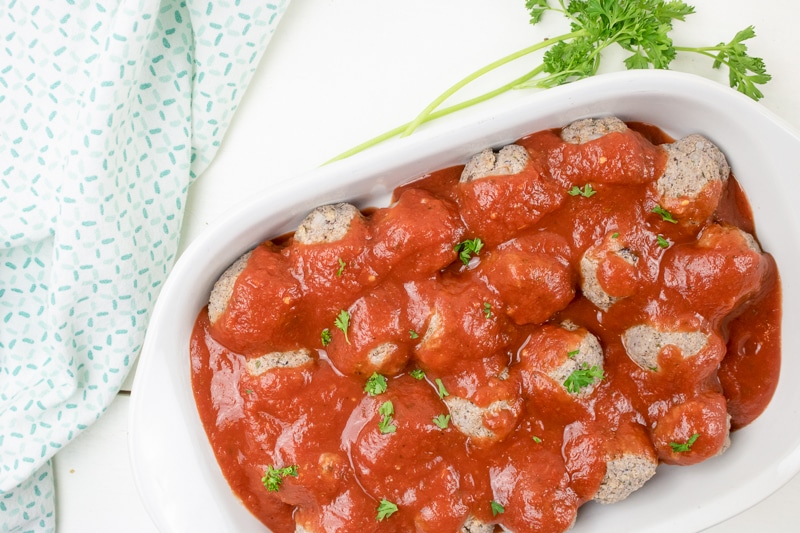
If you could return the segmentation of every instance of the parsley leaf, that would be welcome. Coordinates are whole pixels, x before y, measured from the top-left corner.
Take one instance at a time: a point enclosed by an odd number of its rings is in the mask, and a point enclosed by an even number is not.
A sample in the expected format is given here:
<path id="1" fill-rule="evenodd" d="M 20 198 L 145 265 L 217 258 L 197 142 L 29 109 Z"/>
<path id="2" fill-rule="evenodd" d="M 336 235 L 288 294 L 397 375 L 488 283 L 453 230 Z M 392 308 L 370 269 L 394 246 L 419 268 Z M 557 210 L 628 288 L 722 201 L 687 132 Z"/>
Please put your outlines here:
<path id="1" fill-rule="evenodd" d="M 411 339 L 415 339 L 419 338 L 419 334 L 414 330 L 413 329 L 409 330 L 409 336 Z"/>
<path id="2" fill-rule="evenodd" d="M 657 205 L 650 211 L 657 214 L 661 216 L 663 221 L 669 222 L 677 225 L 677 221 L 670 212 L 664 209 L 659 205 Z"/>
<path id="3" fill-rule="evenodd" d="M 330 329 L 326 328 L 322 330 L 321 335 L 321 342 L 323 347 L 327 346 L 332 340 Z"/>
<path id="4" fill-rule="evenodd" d="M 382 498 L 377 508 L 377 521 L 382 521 L 398 511 L 397 505 L 388 500 L 384 498 Z"/>
<path id="5" fill-rule="evenodd" d="M 532 436 L 532 440 L 537 443 L 541 443 L 542 441 L 542 439 L 540 437 L 536 436 Z"/>
<path id="6" fill-rule="evenodd" d="M 349 326 L 350 320 L 350 314 L 345 310 L 341 310 L 335 320 L 335 326 L 343 332 L 347 343 L 350 344 L 347 331 Z"/>
<path id="7" fill-rule="evenodd" d="M 269 492 L 278 492 L 283 482 L 283 479 L 288 476 L 298 477 L 298 465 L 291 465 L 281 468 L 276 468 L 272 466 L 268 466 L 262 478 L 262 482 Z"/>
<path id="8" fill-rule="evenodd" d="M 339 267 L 336 273 L 336 277 L 341 277 L 342 274 L 346 265 L 345 261 L 344 261 L 340 258 L 338 258 L 338 261 Z"/>
<path id="9" fill-rule="evenodd" d="M 489 319 L 493 316 L 491 303 L 487 302 L 483 302 L 483 311 L 485 318 Z"/>
<path id="10" fill-rule="evenodd" d="M 368 379 L 363 390 L 371 396 L 379 395 L 380 394 L 385 393 L 388 387 L 388 383 L 387 378 L 382 375 L 375 372 Z"/>
<path id="11" fill-rule="evenodd" d="M 418 368 L 411 371 L 410 374 L 412 377 L 418 380 L 423 380 L 425 377 L 425 372 Z"/>
<path id="12" fill-rule="evenodd" d="M 387 401 L 382 403 L 379 409 L 379 414 L 381 415 L 381 419 L 378 424 L 379 430 L 382 434 L 394 433 L 396 431 L 396 427 L 393 423 L 392 417 L 394 414 L 393 402 Z"/>
<path id="13" fill-rule="evenodd" d="M 577 185 L 572 187 L 568 192 L 571 196 L 577 196 L 579 195 L 583 197 L 588 198 L 594 195 L 597 191 L 592 188 L 591 184 L 585 184 L 583 188 L 579 188 Z"/>
<path id="14" fill-rule="evenodd" d="M 456 245 L 454 249 L 465 266 L 468 265 L 472 255 L 477 255 L 484 245 L 480 238 L 476 238 L 471 240 L 466 240 Z"/>
<path id="15" fill-rule="evenodd" d="M 664 236 L 660 234 L 658 235 L 657 236 L 657 242 L 660 247 L 665 249 L 669 247 L 670 243 Z"/>
<path id="16" fill-rule="evenodd" d="M 567 391 L 573 394 L 580 392 L 580 390 L 591 385 L 597 381 L 605 378 L 603 371 L 600 367 L 596 366 L 589 367 L 587 363 L 583 363 L 580 368 L 572 372 L 566 379 L 563 384 Z"/>
<path id="17" fill-rule="evenodd" d="M 497 502 L 492 500 L 490 503 L 491 508 L 493 516 L 504 513 L 505 509 L 504 506 Z"/>
<path id="18" fill-rule="evenodd" d="M 440 414 L 433 418 L 433 423 L 441 429 L 446 429 L 450 421 L 451 416 L 450 414 L 444 415 L 446 414 Z"/>
<path id="19" fill-rule="evenodd" d="M 696 441 L 700 435 L 699 433 L 695 433 L 684 443 L 670 442 L 669 444 L 672 449 L 673 453 L 683 453 L 691 451 L 691 447 Z"/>

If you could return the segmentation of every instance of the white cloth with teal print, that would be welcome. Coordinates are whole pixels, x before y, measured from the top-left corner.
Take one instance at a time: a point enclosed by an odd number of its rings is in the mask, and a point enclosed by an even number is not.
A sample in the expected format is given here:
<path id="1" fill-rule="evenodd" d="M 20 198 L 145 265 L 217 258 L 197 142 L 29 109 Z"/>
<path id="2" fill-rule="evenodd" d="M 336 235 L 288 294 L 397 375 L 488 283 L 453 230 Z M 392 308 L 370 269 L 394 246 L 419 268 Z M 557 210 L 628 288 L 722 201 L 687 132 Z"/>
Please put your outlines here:
<path id="1" fill-rule="evenodd" d="M 187 189 L 213 158 L 246 87 L 289 0 L 0 0 L 0 531 L 54 531 L 54 486 L 50 458 L 102 415 L 115 396 L 139 352 L 152 307 L 176 256 Z"/>

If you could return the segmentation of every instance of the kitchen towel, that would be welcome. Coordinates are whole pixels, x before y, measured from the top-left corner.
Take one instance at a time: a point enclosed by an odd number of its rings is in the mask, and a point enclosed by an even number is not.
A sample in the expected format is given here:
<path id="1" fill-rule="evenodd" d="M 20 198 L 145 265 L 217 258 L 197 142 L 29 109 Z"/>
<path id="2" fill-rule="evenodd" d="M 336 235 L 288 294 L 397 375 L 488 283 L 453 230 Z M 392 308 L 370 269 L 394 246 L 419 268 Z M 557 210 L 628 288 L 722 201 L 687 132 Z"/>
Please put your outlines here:
<path id="1" fill-rule="evenodd" d="M 210 163 L 258 63 L 289 0 L 0 0 L 0 531 L 54 531 L 56 522 L 52 456 L 101 416 L 117 394 L 140 349 L 150 313 L 160 289 L 175 260 L 188 188 Z"/>

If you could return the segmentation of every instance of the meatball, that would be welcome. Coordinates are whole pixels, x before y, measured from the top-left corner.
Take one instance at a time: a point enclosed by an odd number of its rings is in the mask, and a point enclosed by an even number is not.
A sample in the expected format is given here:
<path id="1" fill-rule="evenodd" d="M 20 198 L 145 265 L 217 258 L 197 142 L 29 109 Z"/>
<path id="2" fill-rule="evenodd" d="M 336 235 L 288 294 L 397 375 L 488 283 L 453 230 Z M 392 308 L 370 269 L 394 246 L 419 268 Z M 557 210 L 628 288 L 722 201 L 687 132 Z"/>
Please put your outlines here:
<path id="1" fill-rule="evenodd" d="M 248 372 L 254 376 L 259 376 L 270 370 L 278 368 L 297 368 L 311 364 L 315 361 L 308 349 L 300 349 L 299 350 L 268 353 L 255 358 L 248 359 L 246 365 Z"/>
<path id="2" fill-rule="evenodd" d="M 663 145 L 668 157 L 665 170 L 655 183 L 660 206 L 671 213 L 681 224 L 696 225 L 704 221 L 715 211 L 730 173 L 730 168 L 722 152 L 711 142 L 701 135 L 693 134 L 670 144 Z"/>
<path id="3" fill-rule="evenodd" d="M 754 238 L 737 227 L 717 224 L 713 224 L 704 229 L 695 243 L 677 246 L 663 260 L 663 275 L 665 294 L 670 298 L 676 296 L 691 304 L 695 310 L 712 321 L 724 317 L 759 290 L 768 267 Z"/>
<path id="4" fill-rule="evenodd" d="M 597 338 L 585 329 L 569 324 L 559 326 L 547 324 L 532 334 L 520 352 L 520 369 L 524 386 L 528 395 L 534 395 L 538 387 L 533 374 L 545 375 L 560 388 L 575 397 L 584 397 L 590 395 L 604 377 L 603 370 L 604 354 Z"/>
<path id="5" fill-rule="evenodd" d="M 454 396 L 447 396 L 444 400 L 450 412 L 452 424 L 462 433 L 471 439 L 482 444 L 499 441 L 506 437 L 516 425 L 521 409 L 521 402 L 505 399 L 498 399 L 483 407 L 479 406 L 467 399 Z"/>
<path id="6" fill-rule="evenodd" d="M 628 130 L 627 126 L 623 121 L 616 117 L 604 117 L 602 118 L 589 118 L 576 121 L 563 128 L 561 132 L 561 137 L 563 141 L 571 144 L 581 144 L 598 139 L 607 134 L 613 132 L 624 132 Z"/>
<path id="7" fill-rule="evenodd" d="M 432 388 L 426 382 L 402 377 L 394 380 L 386 393 L 373 397 L 365 397 L 350 417 L 348 424 L 353 429 L 352 442 L 347 443 L 355 472 L 367 493 L 377 497 L 384 497 L 398 504 L 406 517 L 413 516 L 414 526 L 403 530 L 425 532 L 454 531 L 467 519 L 468 509 L 463 501 L 457 472 L 451 455 L 442 453 L 446 449 L 463 445 L 463 438 L 451 428 L 441 429 L 432 420 L 447 410 Z M 421 498 L 421 494 L 437 494 L 435 499 Z M 377 470 L 383 473 L 379 476 L 373 475 Z"/>
<path id="8" fill-rule="evenodd" d="M 457 255 L 453 246 L 462 239 L 465 230 L 457 211 L 451 202 L 438 198 L 423 190 L 412 189 L 403 191 L 395 204 L 388 208 L 378 210 L 372 215 L 371 250 L 370 268 L 375 270 L 378 276 L 382 276 L 391 271 L 403 278 L 418 275 L 429 275 L 435 273 L 455 260 Z"/>
<path id="9" fill-rule="evenodd" d="M 593 499 L 599 503 L 608 504 L 615 503 L 623 500 L 639 489 L 651 478 L 655 475 L 658 464 L 658 460 L 645 428 L 639 424 L 631 422 L 625 422 L 614 430 L 605 441 L 606 463 L 605 473 L 599 488 Z"/>
<path id="10" fill-rule="evenodd" d="M 664 463 L 680 465 L 689 465 L 698 463 L 724 452 L 730 444 L 730 417 L 727 412 L 725 397 L 719 393 L 706 392 L 684 402 L 674 404 L 662 417 L 657 420 L 652 431 L 652 440 L 659 457 Z"/>
<path id="11" fill-rule="evenodd" d="M 305 245 L 336 242 L 342 240 L 356 220 L 360 220 L 362 216 L 358 209 L 353 205 L 345 203 L 330 205 L 325 205 L 315 208 L 301 223 L 295 233 L 294 238 L 297 243 Z"/>
<path id="12" fill-rule="evenodd" d="M 683 358 L 694 357 L 707 346 L 709 336 L 701 331 L 661 331 L 650 325 L 640 324 L 629 328 L 623 333 L 622 338 L 623 345 L 629 358 L 641 368 L 645 370 L 659 370 L 659 355 L 665 347 L 672 346 L 678 349 Z"/>
<path id="13" fill-rule="evenodd" d="M 484 277 L 488 285 L 496 290 L 504 304 L 505 313 L 518 325 L 542 323 L 551 317 L 554 313 L 563 309 L 571 302 L 575 295 L 573 275 L 569 266 L 570 246 L 563 237 L 550 234 L 540 234 L 535 237 L 527 237 L 513 240 L 505 243 L 489 254 L 481 264 L 478 276 Z"/>
<path id="14" fill-rule="evenodd" d="M 508 146 L 509 157 L 503 157 L 501 170 L 492 165 L 479 163 L 483 158 L 479 155 L 475 161 L 465 167 L 466 172 L 456 187 L 458 204 L 469 234 L 478 236 L 489 246 L 498 245 L 539 221 L 544 215 L 557 209 L 566 199 L 560 186 L 549 178 L 546 163 L 540 155 L 532 157 L 528 154 L 527 165 L 507 164 L 508 160 L 517 161 L 523 156 L 510 158 L 510 154 L 528 153 L 525 148 L 516 146 L 512 149 Z M 484 169 L 479 174 L 478 169 Z"/>
<path id="15" fill-rule="evenodd" d="M 290 274 L 286 258 L 270 243 L 265 243 L 240 258 L 222 274 L 211 293 L 209 303 L 210 332 L 213 338 L 231 350 L 242 354 L 259 355 L 271 351 L 279 351 L 296 348 L 298 340 L 294 338 L 294 325 L 298 319 L 302 301 L 302 290 L 296 279 Z"/>
<path id="16" fill-rule="evenodd" d="M 639 258 L 637 254 L 627 246 L 625 241 L 616 233 L 609 233 L 599 242 L 587 249 L 580 261 L 581 287 L 584 296 L 600 309 L 606 311 L 614 304 L 621 299 L 635 294 L 639 284 L 639 273 L 637 269 Z"/>
<path id="17" fill-rule="evenodd" d="M 474 359 L 489 357 L 506 347 L 510 340 L 506 331 L 508 318 L 498 311 L 502 303 L 486 288 L 464 278 L 449 284 L 416 284 L 407 288 L 417 287 L 425 290 L 424 294 L 416 294 L 409 307 L 412 318 L 412 328 L 421 335 L 421 341 L 416 345 L 415 356 L 423 368 L 441 374 L 449 373 L 455 365 L 466 357 Z"/>
<path id="18" fill-rule="evenodd" d="M 470 515 L 462 526 L 459 533 L 493 533 L 495 529 L 495 524 L 486 523 L 475 517 Z"/>
<path id="19" fill-rule="evenodd" d="M 400 287 L 393 284 L 382 284 L 369 293 L 355 301 L 348 309 L 349 322 L 345 331 L 336 328 L 331 331 L 331 341 L 326 347 L 329 358 L 339 371 L 347 375 L 368 376 L 375 372 L 387 375 L 394 375 L 401 371 L 411 355 L 410 341 L 408 332 L 410 328 L 402 311 L 405 306 L 405 293 Z"/>
<path id="20" fill-rule="evenodd" d="M 208 312 L 209 322 L 213 325 L 223 314 L 232 295 L 236 281 L 246 266 L 249 259 L 252 254 L 252 250 L 244 254 L 229 267 L 223 273 L 215 283 L 209 297 Z"/>
<path id="21" fill-rule="evenodd" d="M 468 182 L 489 176 L 519 174 L 527 165 L 530 158 L 527 151 L 524 147 L 513 144 L 502 148 L 496 153 L 490 148 L 488 148 L 478 154 L 474 155 L 468 162 L 463 170 L 460 179 L 460 183 Z"/>

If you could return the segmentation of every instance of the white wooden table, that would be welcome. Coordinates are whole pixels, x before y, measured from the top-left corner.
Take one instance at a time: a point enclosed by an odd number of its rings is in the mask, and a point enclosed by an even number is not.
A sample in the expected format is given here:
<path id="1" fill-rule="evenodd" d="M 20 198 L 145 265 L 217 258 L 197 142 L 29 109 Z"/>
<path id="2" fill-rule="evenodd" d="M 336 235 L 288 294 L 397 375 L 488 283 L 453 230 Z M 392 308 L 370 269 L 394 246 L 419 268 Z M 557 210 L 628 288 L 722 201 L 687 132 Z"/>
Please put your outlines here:
<path id="1" fill-rule="evenodd" d="M 368 0 L 293 0 L 267 51 L 214 163 L 193 187 L 189 196 L 183 236 L 184 247 L 218 217 L 271 184 L 311 169 L 351 146 L 411 119 L 433 97 L 466 74 L 498 58 L 566 29 L 552 14 L 538 26 L 529 26 L 523 0 L 406 0 L 399 2 Z M 55 460 L 58 528 L 59 533 L 147 533 L 157 531 L 140 502 L 130 468 L 127 442 L 129 393 L 132 382 L 130 378 L 104 417 L 58 454 Z M 728 40 L 739 30 L 753 23 L 759 36 L 750 44 L 751 52 L 764 58 L 774 80 L 765 87 L 763 104 L 800 131 L 800 69 L 795 54 L 800 48 L 800 3 L 795 0 L 693 0 L 697 13 L 677 25 L 672 34 L 676 42 L 688 45 L 712 44 Z M 765 501 L 708 531 L 713 533 L 796 532 L 800 518 L 800 476 Z M 700 57 L 676 59 L 672 68 L 697 73 L 725 82 L 726 73 L 710 73 L 709 62 Z M 494 86 L 502 84 L 518 71 L 506 68 L 493 77 Z M 618 61 L 605 67 L 605 71 L 620 69 Z"/>

